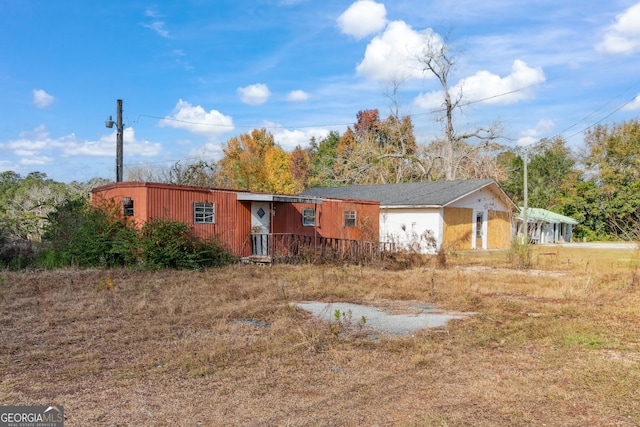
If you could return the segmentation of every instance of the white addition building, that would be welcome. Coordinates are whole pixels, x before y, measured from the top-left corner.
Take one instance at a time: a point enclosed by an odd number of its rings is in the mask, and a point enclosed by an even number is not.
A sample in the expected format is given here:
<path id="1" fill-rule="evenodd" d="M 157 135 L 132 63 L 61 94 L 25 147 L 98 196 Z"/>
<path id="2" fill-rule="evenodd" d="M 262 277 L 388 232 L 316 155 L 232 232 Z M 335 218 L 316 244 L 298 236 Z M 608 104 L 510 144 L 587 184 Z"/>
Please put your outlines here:
<path id="1" fill-rule="evenodd" d="M 444 181 L 375 185 L 362 185 L 337 187 L 312 188 L 301 193 L 306 196 L 332 197 L 346 199 L 374 200 L 380 202 L 379 242 L 392 243 L 401 248 L 421 253 L 433 253 L 442 248 L 446 250 L 487 249 L 502 249 L 509 248 L 511 243 L 513 217 L 520 211 L 496 181 L 489 179 Z"/>

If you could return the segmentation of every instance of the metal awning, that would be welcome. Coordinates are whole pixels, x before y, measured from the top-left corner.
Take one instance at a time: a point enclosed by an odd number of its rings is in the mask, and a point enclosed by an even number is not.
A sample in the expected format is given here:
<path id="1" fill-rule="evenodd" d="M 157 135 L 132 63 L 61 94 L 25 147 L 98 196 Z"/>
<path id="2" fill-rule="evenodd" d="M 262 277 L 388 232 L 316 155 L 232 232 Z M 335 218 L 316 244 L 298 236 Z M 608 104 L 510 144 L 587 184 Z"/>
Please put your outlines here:
<path id="1" fill-rule="evenodd" d="M 540 208 L 527 208 L 527 222 L 531 222 L 538 221 L 549 223 L 563 223 L 567 224 L 576 225 L 580 223 L 575 219 Z M 522 221 L 524 218 L 524 208 L 520 207 L 521 211 L 516 218 Z"/>
<path id="2" fill-rule="evenodd" d="M 322 204 L 322 198 L 312 197 L 296 196 L 280 195 L 257 193 L 237 193 L 237 201 L 253 201 L 274 202 L 295 203 Z"/>

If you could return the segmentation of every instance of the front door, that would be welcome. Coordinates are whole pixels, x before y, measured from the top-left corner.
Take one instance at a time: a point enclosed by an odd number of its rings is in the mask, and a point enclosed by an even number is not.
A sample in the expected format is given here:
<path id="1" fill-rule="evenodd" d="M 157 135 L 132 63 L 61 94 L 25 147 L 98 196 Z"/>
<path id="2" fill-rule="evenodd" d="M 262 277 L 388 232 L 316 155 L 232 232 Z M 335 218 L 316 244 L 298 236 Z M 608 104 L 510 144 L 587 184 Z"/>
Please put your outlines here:
<path id="1" fill-rule="evenodd" d="M 253 201 L 251 204 L 252 224 L 251 222 L 252 230 L 252 238 L 253 244 L 252 251 L 252 255 L 259 255 L 264 256 L 268 255 L 268 235 L 270 231 L 270 202 L 257 202 Z"/>
<path id="2" fill-rule="evenodd" d="M 483 227 L 483 222 L 484 217 L 483 212 L 477 212 L 476 215 L 476 236 L 475 249 L 483 249 L 484 232 Z"/>

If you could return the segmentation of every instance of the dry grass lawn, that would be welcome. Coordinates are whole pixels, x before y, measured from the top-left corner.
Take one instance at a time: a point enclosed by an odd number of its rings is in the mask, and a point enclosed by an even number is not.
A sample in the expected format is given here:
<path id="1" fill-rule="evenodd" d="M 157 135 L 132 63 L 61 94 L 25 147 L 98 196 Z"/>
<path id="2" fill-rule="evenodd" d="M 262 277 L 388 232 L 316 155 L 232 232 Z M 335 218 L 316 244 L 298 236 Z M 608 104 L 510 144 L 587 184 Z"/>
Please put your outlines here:
<path id="1" fill-rule="evenodd" d="M 535 247 L 530 270 L 511 269 L 505 252 L 481 252 L 449 254 L 446 268 L 436 267 L 435 260 L 401 271 L 388 266 L 236 266 L 199 272 L 107 270 L 0 271 L 0 405 L 65 405 L 66 426 L 554 426 L 640 426 L 640 289 L 637 252 Z M 357 327 L 333 326 L 292 307 L 291 302 L 312 300 L 343 301 L 400 307 L 413 302 L 434 302 L 441 308 L 478 313 L 468 319 L 449 322 L 446 328 L 422 331 L 410 337 L 373 336 Z"/>

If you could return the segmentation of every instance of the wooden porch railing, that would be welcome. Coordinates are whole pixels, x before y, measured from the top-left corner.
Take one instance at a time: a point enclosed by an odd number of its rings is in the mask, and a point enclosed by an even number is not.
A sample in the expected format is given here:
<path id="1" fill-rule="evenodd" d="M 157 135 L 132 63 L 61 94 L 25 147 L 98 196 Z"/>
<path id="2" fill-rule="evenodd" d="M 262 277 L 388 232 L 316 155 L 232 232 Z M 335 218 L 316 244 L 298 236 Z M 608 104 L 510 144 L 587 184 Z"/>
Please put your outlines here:
<path id="1" fill-rule="evenodd" d="M 349 260 L 355 262 L 366 262 L 380 257 L 384 252 L 393 250 L 392 244 L 336 238 L 328 238 L 317 236 L 310 236 L 288 233 L 252 233 L 250 237 L 252 258 L 263 259 L 268 262 L 292 263 L 319 260 Z"/>

